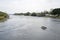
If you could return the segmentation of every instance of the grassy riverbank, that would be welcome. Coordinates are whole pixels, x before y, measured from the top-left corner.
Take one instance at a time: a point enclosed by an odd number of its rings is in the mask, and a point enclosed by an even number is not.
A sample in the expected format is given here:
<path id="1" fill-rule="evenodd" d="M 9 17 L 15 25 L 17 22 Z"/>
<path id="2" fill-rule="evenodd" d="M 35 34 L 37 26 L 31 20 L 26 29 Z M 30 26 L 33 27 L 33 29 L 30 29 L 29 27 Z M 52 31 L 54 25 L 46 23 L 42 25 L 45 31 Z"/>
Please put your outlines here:
<path id="1" fill-rule="evenodd" d="M 9 15 L 7 13 L 3 12 L 0 11 L 0 20 L 1 20 L 5 18 L 9 18 Z"/>

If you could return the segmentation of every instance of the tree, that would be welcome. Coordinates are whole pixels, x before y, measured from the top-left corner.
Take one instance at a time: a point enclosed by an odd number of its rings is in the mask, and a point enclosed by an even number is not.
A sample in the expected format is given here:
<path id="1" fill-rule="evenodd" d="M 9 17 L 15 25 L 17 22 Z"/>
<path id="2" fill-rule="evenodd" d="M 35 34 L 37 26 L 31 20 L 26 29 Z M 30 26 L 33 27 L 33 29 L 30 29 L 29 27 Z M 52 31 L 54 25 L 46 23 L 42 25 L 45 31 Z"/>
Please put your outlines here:
<path id="1" fill-rule="evenodd" d="M 60 8 L 56 8 L 52 10 L 51 14 L 54 15 L 60 16 Z"/>
<path id="2" fill-rule="evenodd" d="M 36 16 L 38 15 L 34 12 L 30 15 L 32 16 Z"/>
<path id="3" fill-rule="evenodd" d="M 24 14 L 24 15 L 28 16 L 32 13 L 28 12 Z"/>

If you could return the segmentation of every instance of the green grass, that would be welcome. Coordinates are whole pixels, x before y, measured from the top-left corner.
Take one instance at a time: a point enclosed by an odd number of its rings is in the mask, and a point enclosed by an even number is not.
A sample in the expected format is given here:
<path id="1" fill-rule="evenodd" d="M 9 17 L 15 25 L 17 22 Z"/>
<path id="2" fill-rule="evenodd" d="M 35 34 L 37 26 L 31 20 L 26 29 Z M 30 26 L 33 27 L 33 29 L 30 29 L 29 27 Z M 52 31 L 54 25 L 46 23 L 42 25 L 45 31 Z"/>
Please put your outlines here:
<path id="1" fill-rule="evenodd" d="M 7 13 L 3 12 L 0 11 L 0 20 L 5 19 L 3 18 L 8 18 L 9 16 Z"/>

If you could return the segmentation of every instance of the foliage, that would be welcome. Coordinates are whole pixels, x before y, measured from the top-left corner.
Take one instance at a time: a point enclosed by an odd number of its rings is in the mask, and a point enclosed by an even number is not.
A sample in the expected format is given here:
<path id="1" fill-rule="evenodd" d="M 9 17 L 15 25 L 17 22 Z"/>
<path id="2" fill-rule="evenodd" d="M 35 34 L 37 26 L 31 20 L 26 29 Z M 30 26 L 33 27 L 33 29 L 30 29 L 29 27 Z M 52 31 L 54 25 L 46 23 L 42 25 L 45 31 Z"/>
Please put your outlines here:
<path id="1" fill-rule="evenodd" d="M 26 12 L 28 13 L 24 13 L 24 15 L 29 16 L 30 14 L 30 12 Z"/>
<path id="2" fill-rule="evenodd" d="M 0 11 L 0 19 L 7 18 L 9 18 L 8 14 L 4 12 Z"/>
<path id="3" fill-rule="evenodd" d="M 36 16 L 38 15 L 34 12 L 30 15 L 32 16 Z"/>
<path id="4" fill-rule="evenodd" d="M 23 15 L 23 13 L 16 13 L 13 15 Z"/>
<path id="5" fill-rule="evenodd" d="M 60 16 L 60 8 L 56 8 L 49 11 L 46 11 L 46 10 L 42 12 L 36 13 L 37 12 L 29 13 L 31 12 L 23 13 L 15 13 L 15 15 L 20 15 L 31 16 L 36 16 L 40 17 L 44 16 L 48 17 L 47 16 L 51 17 L 49 16 L 54 16 L 55 17 Z"/>
<path id="6" fill-rule="evenodd" d="M 56 8 L 52 10 L 51 14 L 54 15 L 60 16 L 60 8 Z"/>

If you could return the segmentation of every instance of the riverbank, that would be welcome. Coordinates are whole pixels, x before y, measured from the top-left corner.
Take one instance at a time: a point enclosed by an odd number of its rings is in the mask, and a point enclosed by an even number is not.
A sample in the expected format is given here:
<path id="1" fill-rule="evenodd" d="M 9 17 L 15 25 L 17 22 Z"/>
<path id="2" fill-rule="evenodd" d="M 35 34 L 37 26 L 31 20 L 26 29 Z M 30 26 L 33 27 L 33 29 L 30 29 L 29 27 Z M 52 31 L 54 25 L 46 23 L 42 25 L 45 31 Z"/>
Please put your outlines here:
<path id="1" fill-rule="evenodd" d="M 9 15 L 7 13 L 3 12 L 0 11 L 0 22 L 2 22 L 6 21 L 9 17 Z"/>
<path id="2" fill-rule="evenodd" d="M 60 19 L 60 15 L 59 17 L 55 16 L 31 16 L 32 17 L 42 17 L 49 18 L 53 18 Z M 31 15 L 15 15 L 18 16 L 29 16 Z"/>
<path id="3" fill-rule="evenodd" d="M 59 17 L 53 16 L 44 16 L 46 17 L 53 18 L 60 19 L 60 15 Z"/>
<path id="4" fill-rule="evenodd" d="M 7 13 L 3 12 L 0 11 L 0 20 L 7 18 L 9 18 L 9 15 Z"/>

